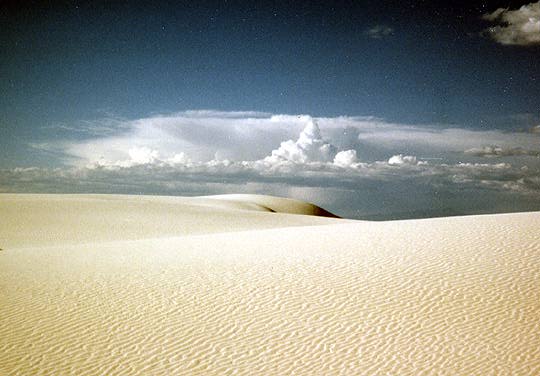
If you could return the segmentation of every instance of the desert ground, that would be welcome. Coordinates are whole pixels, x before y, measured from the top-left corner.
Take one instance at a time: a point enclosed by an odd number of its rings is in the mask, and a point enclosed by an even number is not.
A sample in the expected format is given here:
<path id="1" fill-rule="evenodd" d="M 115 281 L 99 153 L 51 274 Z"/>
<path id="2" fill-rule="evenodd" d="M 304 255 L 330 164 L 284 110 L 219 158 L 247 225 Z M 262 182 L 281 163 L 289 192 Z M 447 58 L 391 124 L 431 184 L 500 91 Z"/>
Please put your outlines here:
<path id="1" fill-rule="evenodd" d="M 267 196 L 235 195 L 186 198 L 153 196 L 0 194 L 0 375 L 492 375 L 540 375 L 540 212 L 377 222 L 340 219 L 309 203 Z"/>

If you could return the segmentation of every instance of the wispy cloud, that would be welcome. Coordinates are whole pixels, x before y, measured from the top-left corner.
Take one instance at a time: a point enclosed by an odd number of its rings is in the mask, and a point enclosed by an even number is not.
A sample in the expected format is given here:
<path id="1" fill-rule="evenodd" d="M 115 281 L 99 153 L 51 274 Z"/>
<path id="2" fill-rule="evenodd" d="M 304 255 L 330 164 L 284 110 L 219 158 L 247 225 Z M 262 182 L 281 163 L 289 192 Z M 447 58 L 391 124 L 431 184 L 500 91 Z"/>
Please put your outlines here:
<path id="1" fill-rule="evenodd" d="M 75 124 L 56 123 L 54 124 L 42 127 L 43 130 L 48 130 L 57 131 L 69 134 L 86 135 L 90 137 L 109 136 L 122 131 L 128 124 L 127 120 L 128 119 L 110 116 L 109 117 L 101 118 L 97 120 L 83 120 L 79 121 Z"/>
<path id="2" fill-rule="evenodd" d="M 540 1 L 538 2 L 521 6 L 518 10 L 511 10 L 507 8 L 499 8 L 493 12 L 484 15 L 483 19 L 496 24 L 483 32 L 488 35 L 500 44 L 507 45 L 519 45 L 524 46 L 540 44 Z"/>
<path id="3" fill-rule="evenodd" d="M 540 149 L 533 150 L 525 149 L 520 147 L 512 148 L 504 148 L 499 146 L 493 145 L 491 146 L 485 146 L 481 148 L 474 148 L 466 150 L 465 153 L 471 155 L 483 157 L 497 157 L 520 156 L 531 156 L 540 157 Z"/>
<path id="4" fill-rule="evenodd" d="M 364 33 L 371 38 L 376 39 L 382 39 L 391 35 L 395 32 L 393 28 L 386 25 L 376 25 L 364 31 L 366 32 Z"/>

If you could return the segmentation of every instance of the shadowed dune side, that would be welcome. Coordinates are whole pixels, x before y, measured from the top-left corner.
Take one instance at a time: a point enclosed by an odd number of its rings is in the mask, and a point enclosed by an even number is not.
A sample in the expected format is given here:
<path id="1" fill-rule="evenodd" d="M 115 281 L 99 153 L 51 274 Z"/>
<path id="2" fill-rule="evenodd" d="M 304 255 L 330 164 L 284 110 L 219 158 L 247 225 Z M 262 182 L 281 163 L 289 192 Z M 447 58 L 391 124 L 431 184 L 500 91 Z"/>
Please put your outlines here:
<path id="1" fill-rule="evenodd" d="M 298 200 L 273 196 L 248 194 L 228 194 L 224 195 L 204 196 L 201 198 L 241 203 L 252 203 L 273 212 L 293 214 L 308 215 L 335 218 L 339 218 L 338 216 L 320 207 L 310 203 Z"/>

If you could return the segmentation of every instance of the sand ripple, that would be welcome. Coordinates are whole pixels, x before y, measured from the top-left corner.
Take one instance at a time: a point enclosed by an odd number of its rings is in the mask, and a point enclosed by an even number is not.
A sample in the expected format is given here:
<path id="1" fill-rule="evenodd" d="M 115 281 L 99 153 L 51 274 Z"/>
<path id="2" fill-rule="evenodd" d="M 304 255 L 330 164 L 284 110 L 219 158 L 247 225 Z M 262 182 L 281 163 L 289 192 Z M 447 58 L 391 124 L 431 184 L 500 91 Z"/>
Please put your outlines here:
<path id="1" fill-rule="evenodd" d="M 264 230 L 145 240 L 105 242 L 92 245 L 12 249 L 0 252 L 0 370 L 9 375 L 251 375 L 255 374 L 354 375 L 540 375 L 540 213 L 520 214 L 378 223 L 360 223 Z"/>

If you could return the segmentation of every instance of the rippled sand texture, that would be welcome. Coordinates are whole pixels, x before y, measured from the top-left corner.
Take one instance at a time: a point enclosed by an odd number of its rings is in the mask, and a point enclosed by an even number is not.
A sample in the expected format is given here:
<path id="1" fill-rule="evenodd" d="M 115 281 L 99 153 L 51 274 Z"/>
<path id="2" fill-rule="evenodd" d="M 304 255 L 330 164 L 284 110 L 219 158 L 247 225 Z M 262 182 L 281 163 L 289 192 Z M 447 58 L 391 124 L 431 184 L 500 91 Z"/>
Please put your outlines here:
<path id="1" fill-rule="evenodd" d="M 191 232 L 165 226 L 161 236 L 155 222 L 162 204 L 169 199 L 153 198 L 141 206 L 135 198 L 107 196 L 112 212 L 105 211 L 106 205 L 95 204 L 94 216 L 81 214 L 80 221 L 70 226 L 51 214 L 63 227 L 63 236 L 51 218 L 44 227 L 60 235 L 49 237 L 41 233 L 38 224 L 47 218 L 47 210 L 32 210 L 32 205 L 42 206 L 53 197 L 0 195 L 1 219 L 0 250 L 0 375 L 217 375 L 230 374 L 369 375 L 540 375 L 540 213 L 529 213 L 386 222 L 362 222 L 256 211 L 248 202 L 242 208 L 226 200 L 212 209 L 210 200 L 198 209 L 179 199 L 173 213 L 181 217 L 183 204 L 188 217 L 199 218 L 203 225 L 190 224 Z M 138 222 L 126 226 L 126 241 L 120 228 L 97 234 L 106 216 Z M 60 210 L 70 211 L 69 200 L 103 200 L 94 196 L 65 196 Z M 17 235 L 23 229 L 29 233 L 27 240 Z M 25 218 L 39 212 L 40 218 Z M 41 235 L 48 240 L 39 245 Z M 79 238 L 87 242 L 73 245 Z M 220 225 L 228 232 L 218 233 Z M 28 209 L 13 210 L 18 205 Z"/>

